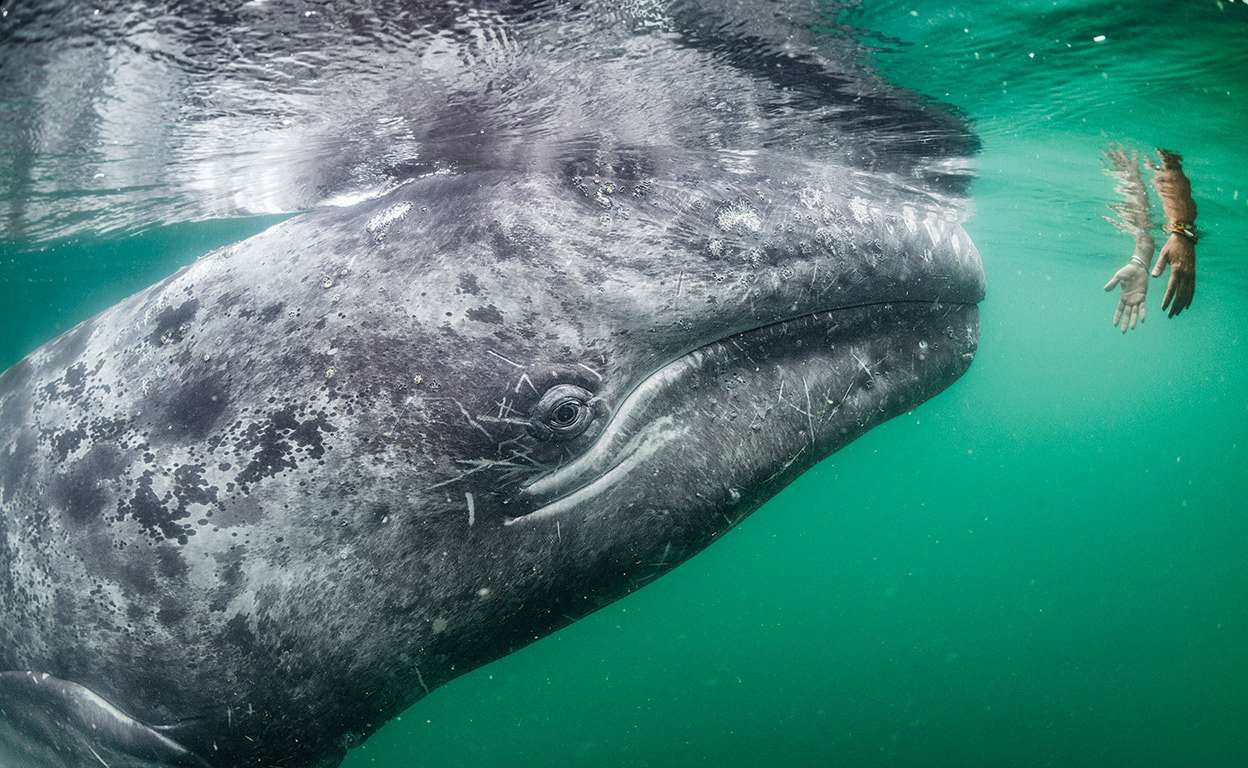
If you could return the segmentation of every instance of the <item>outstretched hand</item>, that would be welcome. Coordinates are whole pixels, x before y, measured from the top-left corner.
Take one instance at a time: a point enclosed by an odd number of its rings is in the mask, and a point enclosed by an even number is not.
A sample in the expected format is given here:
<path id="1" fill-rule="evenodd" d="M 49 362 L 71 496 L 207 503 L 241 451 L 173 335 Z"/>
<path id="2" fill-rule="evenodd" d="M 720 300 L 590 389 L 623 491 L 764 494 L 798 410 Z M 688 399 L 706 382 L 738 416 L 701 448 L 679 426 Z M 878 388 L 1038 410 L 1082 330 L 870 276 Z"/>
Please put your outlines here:
<path id="1" fill-rule="evenodd" d="M 1121 285 L 1120 299 L 1112 322 L 1116 327 L 1121 323 L 1121 329 L 1123 333 L 1136 327 L 1137 321 L 1143 322 L 1145 318 L 1145 300 L 1148 284 L 1148 270 L 1134 258 L 1117 271 L 1111 280 L 1105 285 L 1104 290 L 1108 292 Z"/>
<path id="2" fill-rule="evenodd" d="M 1152 272 L 1152 277 L 1159 277 L 1168 263 L 1171 270 L 1162 306 L 1163 311 L 1169 308 L 1168 317 L 1175 317 L 1191 304 L 1195 290 L 1195 252 L 1194 243 L 1188 238 L 1179 234 L 1171 234 L 1162 249 Z"/>

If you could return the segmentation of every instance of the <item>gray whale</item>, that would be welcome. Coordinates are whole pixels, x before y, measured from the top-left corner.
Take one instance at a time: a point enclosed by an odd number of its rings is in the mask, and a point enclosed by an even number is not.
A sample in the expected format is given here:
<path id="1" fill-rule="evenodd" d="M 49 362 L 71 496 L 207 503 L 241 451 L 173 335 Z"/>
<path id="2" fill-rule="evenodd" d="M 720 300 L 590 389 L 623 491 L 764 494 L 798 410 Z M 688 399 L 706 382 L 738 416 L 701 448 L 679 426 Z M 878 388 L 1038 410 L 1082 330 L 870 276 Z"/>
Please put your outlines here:
<path id="1" fill-rule="evenodd" d="M 275 158 L 281 172 L 315 166 L 319 183 L 297 188 L 282 208 L 312 208 L 248 240 L 220 249 L 53 340 L 0 375 L 0 766 L 336 766 L 350 748 L 439 685 L 542 637 L 651 581 L 708 545 L 808 468 L 871 428 L 937 394 L 964 373 L 975 355 L 984 278 L 977 251 L 961 227 L 964 160 L 975 144 L 957 118 L 872 76 L 852 42 L 817 41 L 799 4 L 590 4 L 490 3 L 381 8 L 363 31 L 324 7 L 271 1 L 231 12 L 190 3 L 169 35 L 186 43 L 172 68 L 220 90 L 243 72 L 211 66 L 227 38 L 243 58 L 259 56 L 242 31 L 313 21 L 317 35 L 269 39 L 289 55 L 377 35 L 356 80 L 327 85 L 258 75 L 244 102 L 288 89 L 295 121 L 309 119 L 315 104 L 361 104 L 325 119 L 350 150 L 337 154 L 319 138 Z M 399 66 L 394 125 L 372 135 L 348 130 L 378 121 L 378 60 Z M 36 57 L 60 38 L 35 36 L 41 13 L 14 13 L 4 42 Z M 73 232 L 73 215 L 25 200 L 14 215 L 30 227 Z M 203 208 L 171 202 L 160 213 L 201 219 L 238 195 L 207 195 Z M 172 200 L 183 200 L 195 186 L 170 169 L 153 177 Z M 120 27 L 96 34 L 102 45 L 146 44 Z M 362 169 L 349 138 L 387 160 Z M 234 118 L 204 112 L 203 122 L 229 129 Z M 137 209 L 147 201 L 142 189 L 121 201 Z M 197 163 L 229 162 L 185 149 Z"/>

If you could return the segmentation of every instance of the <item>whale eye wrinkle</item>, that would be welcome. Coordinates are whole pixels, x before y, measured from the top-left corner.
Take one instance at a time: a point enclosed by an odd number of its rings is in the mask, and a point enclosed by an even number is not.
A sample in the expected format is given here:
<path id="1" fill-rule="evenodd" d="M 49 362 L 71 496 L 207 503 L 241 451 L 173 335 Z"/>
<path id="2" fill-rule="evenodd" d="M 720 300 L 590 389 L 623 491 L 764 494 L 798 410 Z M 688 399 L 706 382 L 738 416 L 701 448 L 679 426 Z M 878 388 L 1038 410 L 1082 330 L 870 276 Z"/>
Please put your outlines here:
<path id="1" fill-rule="evenodd" d="M 530 421 L 531 430 L 541 440 L 569 440 L 583 434 L 595 417 L 595 411 L 590 402 L 593 396 L 590 392 L 576 385 L 562 384 L 553 387 L 546 391 L 533 410 Z"/>

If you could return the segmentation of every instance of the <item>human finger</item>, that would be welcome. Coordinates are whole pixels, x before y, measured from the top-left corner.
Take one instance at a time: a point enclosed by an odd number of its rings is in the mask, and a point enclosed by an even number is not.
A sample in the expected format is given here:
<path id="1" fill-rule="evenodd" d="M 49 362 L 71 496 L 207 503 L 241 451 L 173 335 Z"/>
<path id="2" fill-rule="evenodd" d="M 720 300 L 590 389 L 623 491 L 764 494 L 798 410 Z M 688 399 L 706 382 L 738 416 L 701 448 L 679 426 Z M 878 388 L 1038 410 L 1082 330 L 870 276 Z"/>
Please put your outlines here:
<path id="1" fill-rule="evenodd" d="M 1120 283 L 1121 279 L 1120 274 L 1115 274 L 1111 279 L 1104 287 L 1104 291 L 1109 292 Z"/>
<path id="2" fill-rule="evenodd" d="M 1191 305 L 1194 292 L 1194 281 L 1184 281 L 1179 287 L 1176 292 L 1176 298 L 1170 312 L 1171 317 L 1176 316 L 1182 311 Z"/>
<path id="3" fill-rule="evenodd" d="M 1161 276 L 1168 261 L 1169 255 L 1167 249 L 1164 248 L 1159 256 L 1157 261 L 1152 270 L 1151 276 L 1155 278 Z"/>
<path id="4" fill-rule="evenodd" d="M 1112 323 L 1115 327 L 1119 325 L 1125 310 L 1125 301 L 1120 301 L 1116 309 Z"/>
<path id="5" fill-rule="evenodd" d="M 1175 295 L 1177 288 L 1177 281 L 1172 272 L 1169 280 L 1167 286 L 1163 299 L 1162 307 L 1163 311 L 1167 309 Z M 1174 312 L 1170 311 L 1170 316 L 1174 317 Z"/>

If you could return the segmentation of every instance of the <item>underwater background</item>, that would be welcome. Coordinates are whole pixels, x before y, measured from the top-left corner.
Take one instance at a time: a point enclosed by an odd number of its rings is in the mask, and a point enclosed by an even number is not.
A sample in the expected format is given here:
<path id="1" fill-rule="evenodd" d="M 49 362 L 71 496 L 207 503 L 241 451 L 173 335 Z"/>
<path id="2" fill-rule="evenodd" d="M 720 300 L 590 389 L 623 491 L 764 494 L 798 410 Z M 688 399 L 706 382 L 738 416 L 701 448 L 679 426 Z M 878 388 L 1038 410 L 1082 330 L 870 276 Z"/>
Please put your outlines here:
<path id="1" fill-rule="evenodd" d="M 843 23 L 870 30 L 878 65 L 891 79 L 968 114 L 982 140 L 968 231 L 981 251 L 989 282 L 979 354 L 969 373 L 941 396 L 873 431 L 807 473 L 722 540 L 658 582 L 538 643 L 442 687 L 349 755 L 343 766 L 621 767 L 710 766 L 1124 766 L 1248 766 L 1248 168 L 1248 4 L 1228 1 L 1102 2 L 1092 0 L 911 3 L 869 0 L 827 22 L 830 35 Z M 76 239 L 45 246 L 0 241 L 0 370 L 64 330 L 213 249 L 268 227 L 270 218 L 172 225 L 123 239 Z M 1117 197 L 1102 154 L 1114 142 L 1150 155 L 1157 146 L 1182 153 L 1198 207 L 1197 290 L 1193 306 L 1174 319 L 1160 311 L 1165 278 L 1151 280 L 1147 322 L 1124 335 L 1110 324 L 1118 297 L 1101 288 L 1132 253 L 1132 240 L 1104 220 Z"/>

